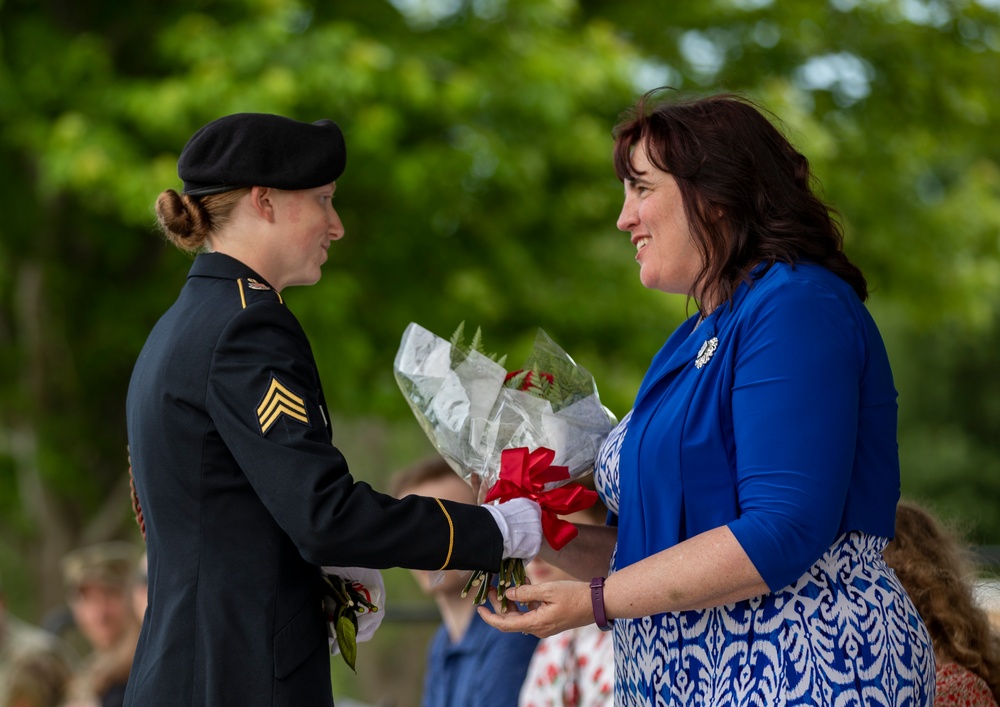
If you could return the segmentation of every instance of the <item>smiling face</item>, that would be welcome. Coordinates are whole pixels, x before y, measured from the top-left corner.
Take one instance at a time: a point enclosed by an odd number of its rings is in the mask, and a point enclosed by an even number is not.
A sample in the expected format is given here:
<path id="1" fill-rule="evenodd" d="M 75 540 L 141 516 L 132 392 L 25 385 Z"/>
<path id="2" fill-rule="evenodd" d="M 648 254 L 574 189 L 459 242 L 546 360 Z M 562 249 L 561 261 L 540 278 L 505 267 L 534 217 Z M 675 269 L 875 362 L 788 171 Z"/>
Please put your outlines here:
<path id="1" fill-rule="evenodd" d="M 270 284 L 278 290 L 294 285 L 308 285 L 316 283 L 321 278 L 321 266 L 327 261 L 330 243 L 344 237 L 344 227 L 332 203 L 336 182 L 316 188 L 297 191 L 269 190 L 273 200 L 275 224 L 280 228 L 280 237 L 274 241 L 271 255 Z"/>
<path id="2" fill-rule="evenodd" d="M 691 236 L 682 196 L 675 177 L 651 164 L 646 151 L 646 146 L 644 142 L 637 144 L 631 158 L 636 177 L 625 181 L 625 200 L 617 224 L 618 229 L 631 233 L 631 241 L 637 250 L 635 258 L 640 265 L 640 280 L 645 287 L 675 294 L 694 295 L 693 289 L 704 261 Z"/>

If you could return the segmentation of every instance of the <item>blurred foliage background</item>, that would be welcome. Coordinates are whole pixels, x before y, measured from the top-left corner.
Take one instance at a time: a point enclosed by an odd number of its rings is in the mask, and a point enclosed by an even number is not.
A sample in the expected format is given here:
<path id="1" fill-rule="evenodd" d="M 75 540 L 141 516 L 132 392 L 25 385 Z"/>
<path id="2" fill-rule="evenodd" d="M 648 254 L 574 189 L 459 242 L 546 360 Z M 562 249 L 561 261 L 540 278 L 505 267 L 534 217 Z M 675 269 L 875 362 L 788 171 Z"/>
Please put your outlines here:
<path id="1" fill-rule="evenodd" d="M 487 348 L 519 359 L 541 327 L 596 375 L 604 402 L 620 417 L 628 410 L 646 364 L 688 308 L 683 298 L 648 292 L 639 285 L 629 239 L 614 228 L 622 193 L 610 163 L 611 129 L 622 110 L 646 89 L 665 85 L 696 93 L 734 90 L 758 99 L 780 118 L 784 130 L 811 160 L 826 198 L 842 213 L 849 252 L 875 288 L 870 304 L 890 349 L 899 395 L 903 493 L 926 501 L 980 544 L 1000 544 L 1000 139 L 1000 0 L 708 0 L 688 3 L 647 0 L 259 0 L 0 0 L 0 452 L 0 574 L 14 612 L 34 621 L 61 601 L 57 561 L 70 547 L 115 536 L 140 542 L 128 503 L 124 399 L 132 364 L 152 324 L 176 296 L 191 262 L 156 235 L 152 205 L 161 189 L 177 186 L 177 153 L 196 128 L 220 115 L 241 111 L 275 112 L 304 120 L 332 117 L 345 129 L 349 166 L 338 184 L 337 207 L 347 228 L 317 286 L 284 293 L 312 339 L 341 445 L 356 475 L 384 489 L 389 473 L 430 452 L 390 372 L 401 332 L 413 320 L 447 337 L 461 321 L 483 328 Z M 360 651 L 358 676 L 335 674 L 339 694 L 414 705 L 427 633 L 398 622 Z M 389 572 L 390 595 L 406 603 L 420 600 L 406 572 Z"/>

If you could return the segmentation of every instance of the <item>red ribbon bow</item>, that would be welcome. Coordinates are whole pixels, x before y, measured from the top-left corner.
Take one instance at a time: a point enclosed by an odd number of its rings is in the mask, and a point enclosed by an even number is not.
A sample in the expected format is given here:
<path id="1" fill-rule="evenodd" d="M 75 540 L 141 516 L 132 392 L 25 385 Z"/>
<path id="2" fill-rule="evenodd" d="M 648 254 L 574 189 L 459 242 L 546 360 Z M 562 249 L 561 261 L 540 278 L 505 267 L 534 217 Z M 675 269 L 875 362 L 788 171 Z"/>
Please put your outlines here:
<path id="1" fill-rule="evenodd" d="M 573 524 L 558 517 L 584 510 L 594 505 L 598 499 L 597 493 L 575 482 L 546 490 L 545 484 L 568 480 L 570 475 L 567 467 L 550 465 L 556 455 L 553 450 L 543 447 L 538 448 L 531 452 L 525 447 L 505 449 L 501 455 L 501 468 L 498 480 L 485 497 L 484 502 L 498 501 L 502 502 L 522 497 L 531 499 L 540 504 L 543 535 L 553 549 L 559 550 L 579 533 Z"/>

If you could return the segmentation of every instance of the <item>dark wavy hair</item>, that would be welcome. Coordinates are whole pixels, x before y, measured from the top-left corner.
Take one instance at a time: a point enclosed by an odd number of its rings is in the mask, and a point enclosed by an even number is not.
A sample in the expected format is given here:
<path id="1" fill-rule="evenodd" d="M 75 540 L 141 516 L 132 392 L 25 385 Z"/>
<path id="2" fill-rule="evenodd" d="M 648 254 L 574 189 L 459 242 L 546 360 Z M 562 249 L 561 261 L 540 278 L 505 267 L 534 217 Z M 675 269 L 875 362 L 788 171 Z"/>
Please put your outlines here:
<path id="1" fill-rule="evenodd" d="M 778 261 L 792 265 L 801 261 L 811 261 L 827 268 L 846 281 L 863 301 L 869 296 L 863 273 L 843 254 L 843 234 L 834 211 L 814 194 L 808 160 L 798 152 L 765 116 L 765 111 L 747 98 L 733 94 L 662 100 L 662 88 L 645 93 L 615 126 L 614 166 L 621 181 L 639 176 L 630 160 L 635 146 L 643 145 L 652 164 L 675 177 L 682 197 L 691 234 L 704 262 L 692 292 L 699 301 L 709 292 L 718 304 L 729 302 L 739 283 L 750 280 L 751 271 L 759 264 L 765 265 L 758 277 Z"/>
<path id="2" fill-rule="evenodd" d="M 941 659 L 958 663 L 979 676 L 987 683 L 995 698 L 1000 702 L 1000 637 L 992 630 L 987 613 L 975 602 L 971 580 L 976 575 L 976 561 L 968 548 L 960 543 L 958 534 L 946 526 L 928 511 L 913 501 L 903 500 L 897 506 L 894 537 L 883 552 L 884 560 L 894 571 L 926 624 L 936 652 Z"/>

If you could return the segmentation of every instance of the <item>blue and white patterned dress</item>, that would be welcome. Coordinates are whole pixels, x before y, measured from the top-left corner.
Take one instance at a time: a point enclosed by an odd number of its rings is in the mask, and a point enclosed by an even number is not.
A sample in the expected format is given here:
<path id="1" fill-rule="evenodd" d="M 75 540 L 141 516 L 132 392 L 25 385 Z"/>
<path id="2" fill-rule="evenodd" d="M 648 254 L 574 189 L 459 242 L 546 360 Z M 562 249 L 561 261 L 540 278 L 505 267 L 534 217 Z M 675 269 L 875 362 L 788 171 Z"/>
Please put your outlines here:
<path id="1" fill-rule="evenodd" d="M 898 580 L 880 555 L 887 539 L 855 532 L 842 535 L 809 571 L 784 589 L 745 601 L 704 610 L 675 612 L 615 621 L 615 705 L 689 705 L 778 707 L 797 705 L 906 705 L 914 707 L 933 704 L 935 667 L 927 630 Z M 609 434 L 594 468 L 597 491 L 609 509 L 618 514 L 618 469 L 621 446 L 632 412 Z"/>

